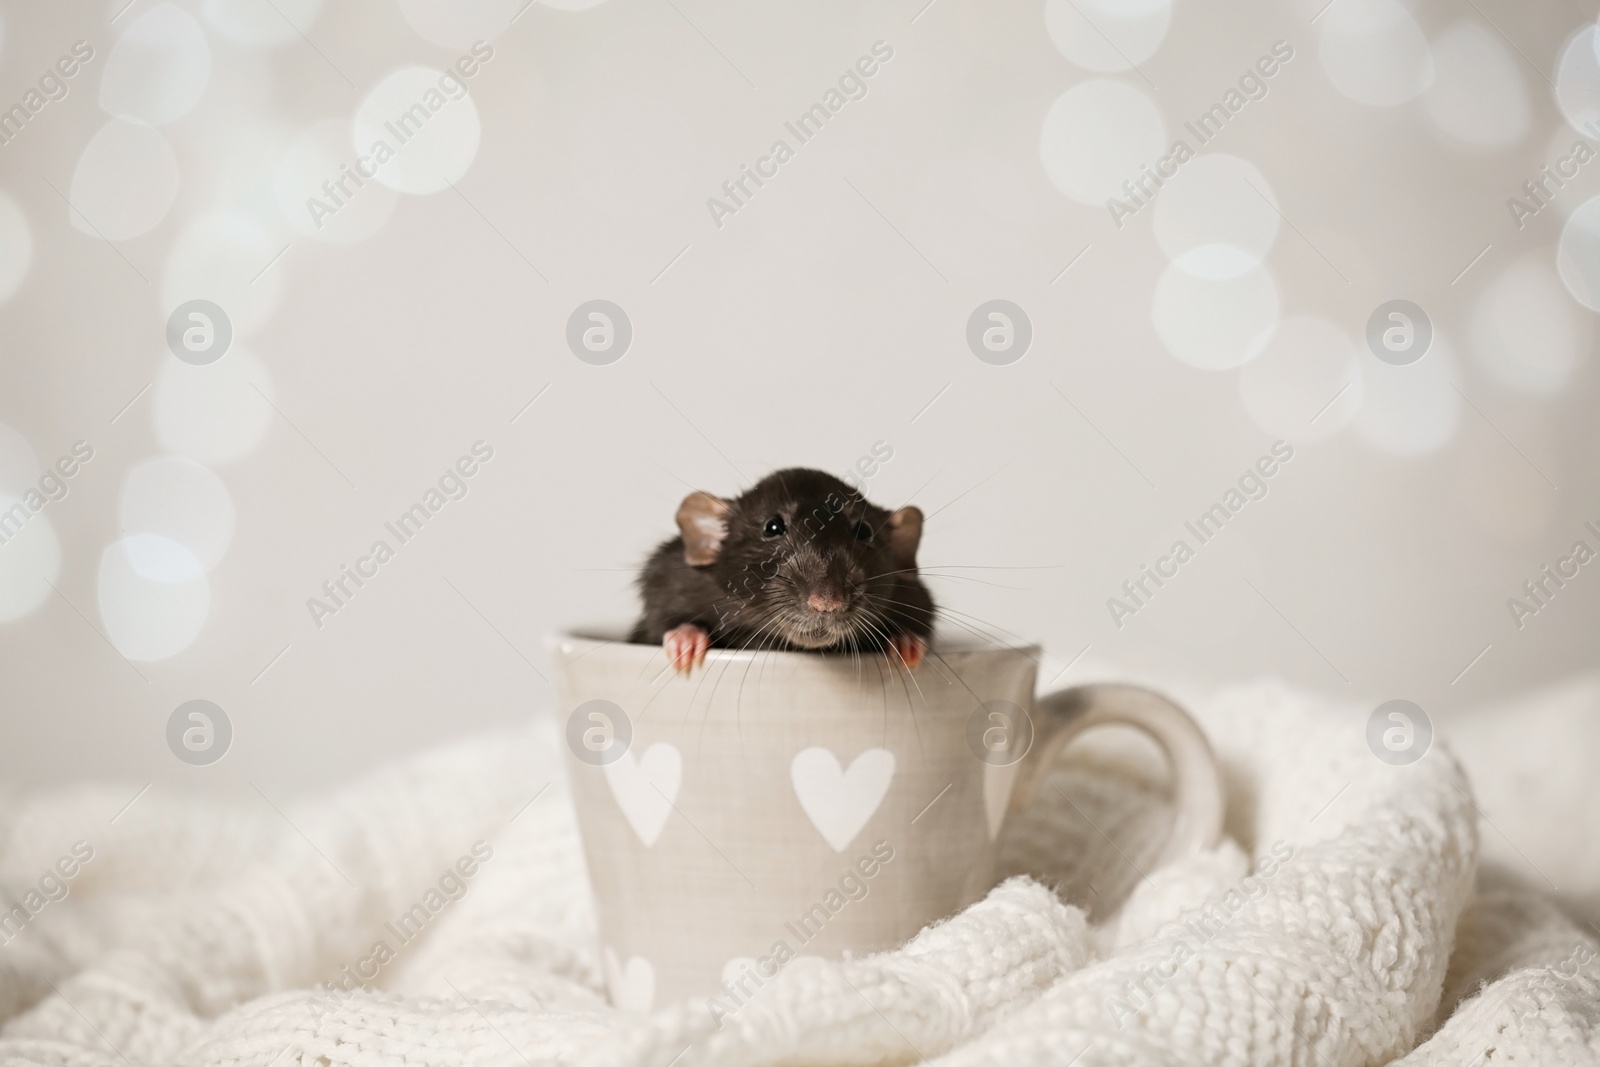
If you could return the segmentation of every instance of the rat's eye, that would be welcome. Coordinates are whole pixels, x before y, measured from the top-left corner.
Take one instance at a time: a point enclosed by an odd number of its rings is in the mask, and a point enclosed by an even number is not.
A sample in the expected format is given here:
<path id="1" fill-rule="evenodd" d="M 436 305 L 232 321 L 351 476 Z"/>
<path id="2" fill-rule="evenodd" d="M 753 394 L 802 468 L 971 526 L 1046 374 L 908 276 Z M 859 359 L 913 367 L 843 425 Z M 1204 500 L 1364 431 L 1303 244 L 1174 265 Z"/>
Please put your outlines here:
<path id="1" fill-rule="evenodd" d="M 771 538 L 781 536 L 786 533 L 787 527 L 785 522 L 781 516 L 773 515 L 766 523 L 763 529 L 763 533 L 764 537 Z"/>
<path id="2" fill-rule="evenodd" d="M 855 536 L 858 541 L 865 542 L 871 542 L 873 538 L 873 529 L 868 523 L 864 522 L 858 522 L 855 528 Z"/>

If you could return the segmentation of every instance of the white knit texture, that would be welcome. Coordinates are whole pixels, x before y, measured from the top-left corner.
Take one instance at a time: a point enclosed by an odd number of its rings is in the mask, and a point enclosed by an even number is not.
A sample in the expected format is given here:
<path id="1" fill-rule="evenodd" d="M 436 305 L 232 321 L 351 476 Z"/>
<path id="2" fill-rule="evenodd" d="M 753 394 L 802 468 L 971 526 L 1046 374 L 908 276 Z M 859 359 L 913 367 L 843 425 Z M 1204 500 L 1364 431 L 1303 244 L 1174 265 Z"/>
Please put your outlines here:
<path id="1" fill-rule="evenodd" d="M 985 899 L 893 951 L 848 961 L 797 960 L 742 1004 L 679 1003 L 642 1018 L 606 1004 L 583 859 L 551 727 L 471 739 L 370 774 L 327 797 L 295 804 L 250 793 L 228 806 L 156 788 L 111 822 L 134 788 L 78 787 L 12 797 L 0 809 L 0 891 L 15 900 L 77 839 L 95 847 L 65 900 L 48 904 L 0 953 L 0 1065 L 142 1065 L 541 1065 L 632 1067 L 755 1064 L 1099 1064 L 1358 1065 L 1588 1064 L 1600 1060 L 1600 963 L 1597 939 L 1530 887 L 1526 871 L 1477 870 L 1479 816 L 1467 778 L 1442 744 L 1411 767 L 1382 764 L 1364 745 L 1365 706 L 1333 703 L 1264 683 L 1213 692 L 1179 692 L 1215 745 L 1229 788 L 1228 838 L 1219 849 L 1163 871 L 1149 868 L 1164 820 L 1162 786 L 1134 761 L 1074 753 L 1002 839 L 1003 882 Z M 319 986 L 369 955 L 372 944 L 481 838 L 495 850 L 466 886 L 364 989 L 335 993 Z M 1247 879 L 1273 851 L 1291 856 Z"/>

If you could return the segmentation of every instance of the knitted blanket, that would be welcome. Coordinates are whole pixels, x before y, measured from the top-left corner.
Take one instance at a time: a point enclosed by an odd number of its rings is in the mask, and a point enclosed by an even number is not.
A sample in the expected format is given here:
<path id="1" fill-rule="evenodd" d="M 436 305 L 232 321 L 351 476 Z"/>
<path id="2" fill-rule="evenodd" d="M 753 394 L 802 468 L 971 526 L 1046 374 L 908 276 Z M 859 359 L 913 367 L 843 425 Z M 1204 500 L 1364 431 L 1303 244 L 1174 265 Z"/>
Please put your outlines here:
<path id="1" fill-rule="evenodd" d="M 673 1004 L 645 1017 L 608 1006 L 579 840 L 562 776 L 558 733 L 545 721 L 507 735 L 475 737 L 379 770 L 325 797 L 294 803 L 256 789 L 227 804 L 156 788 L 81 786 L 10 797 L 0 815 L 0 891 L 24 910 L 0 930 L 0 1065 L 471 1065 L 948 1064 L 1444 1065 L 1596 1063 L 1600 1053 L 1600 940 L 1528 884 L 1534 874 L 1479 864 L 1480 813 L 1471 782 L 1445 742 L 1410 766 L 1389 766 L 1366 748 L 1367 705 L 1333 702 L 1267 682 L 1210 691 L 1167 686 L 1200 720 L 1221 759 L 1229 791 L 1227 837 L 1218 849 L 1164 870 L 1149 866 L 1168 816 L 1160 775 L 1136 740 L 1074 746 L 1036 806 L 1005 831 L 1004 880 L 984 899 L 891 952 L 843 961 L 798 960 L 748 998 Z M 1600 686 L 1585 682 L 1555 704 L 1563 722 L 1595 723 Z M 1521 744 L 1535 744 L 1538 724 L 1533 706 L 1498 709 L 1493 723 L 1519 714 Z M 1566 836 L 1594 842 L 1571 809 Z"/>

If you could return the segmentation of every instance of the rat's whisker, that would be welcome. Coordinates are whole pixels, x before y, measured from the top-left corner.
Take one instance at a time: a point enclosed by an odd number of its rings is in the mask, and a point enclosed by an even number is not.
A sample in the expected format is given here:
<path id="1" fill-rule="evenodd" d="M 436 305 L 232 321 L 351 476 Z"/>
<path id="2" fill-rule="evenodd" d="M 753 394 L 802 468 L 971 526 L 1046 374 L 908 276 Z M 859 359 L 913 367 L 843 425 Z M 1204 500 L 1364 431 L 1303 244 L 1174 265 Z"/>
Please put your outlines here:
<path id="1" fill-rule="evenodd" d="M 943 570 L 962 569 L 1016 570 L 1069 569 L 1072 565 L 1063 564 L 1057 565 L 968 565 L 946 564 L 934 564 L 930 566 Z"/>
<path id="2" fill-rule="evenodd" d="M 1028 639 L 997 625 L 963 611 L 946 606 L 941 606 L 936 609 L 938 616 L 953 622 L 963 618 L 980 627 L 985 627 L 1004 635 L 1015 643 L 1026 644 L 1031 643 Z"/>
<path id="3" fill-rule="evenodd" d="M 938 609 L 939 620 L 956 627 L 968 634 L 996 647 L 1008 647 L 1009 643 L 1000 640 L 952 613 L 947 613 L 942 609 Z M 908 614 L 904 609 L 896 605 L 885 605 L 885 609 L 914 622 L 923 621 L 916 616 Z"/>
<path id="4" fill-rule="evenodd" d="M 1031 587 L 1024 587 L 1005 584 L 970 576 L 945 574 L 938 571 L 924 569 L 920 573 L 925 577 L 948 581 L 957 581 L 983 585 L 995 588 L 1022 591 L 1030 591 Z"/>

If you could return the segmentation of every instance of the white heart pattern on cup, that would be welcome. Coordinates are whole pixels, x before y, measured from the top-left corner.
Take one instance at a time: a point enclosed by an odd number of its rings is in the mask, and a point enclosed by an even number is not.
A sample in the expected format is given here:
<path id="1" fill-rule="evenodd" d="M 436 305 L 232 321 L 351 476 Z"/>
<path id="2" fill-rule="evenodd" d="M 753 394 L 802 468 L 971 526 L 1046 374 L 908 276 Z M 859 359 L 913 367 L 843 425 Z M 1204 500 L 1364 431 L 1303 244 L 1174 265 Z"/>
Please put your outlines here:
<path id="1" fill-rule="evenodd" d="M 655 977 L 653 967 L 647 958 L 638 956 L 630 957 L 624 967 L 614 951 L 608 945 L 604 950 L 604 964 L 609 991 L 614 1005 L 624 1010 L 646 1013 L 652 1009 L 655 993 Z"/>
<path id="2" fill-rule="evenodd" d="M 682 778 L 682 759 L 678 748 L 666 742 L 657 742 L 648 748 L 638 761 L 630 750 L 604 768 L 607 783 L 627 820 L 647 849 L 658 840 L 678 795 Z"/>
<path id="3" fill-rule="evenodd" d="M 811 746 L 797 754 L 791 764 L 791 778 L 797 798 L 811 822 L 836 852 L 843 852 L 877 810 L 888 790 L 896 765 L 894 754 L 883 748 L 870 748 L 858 755 L 847 770 L 842 769 L 839 759 L 827 748 Z"/>

